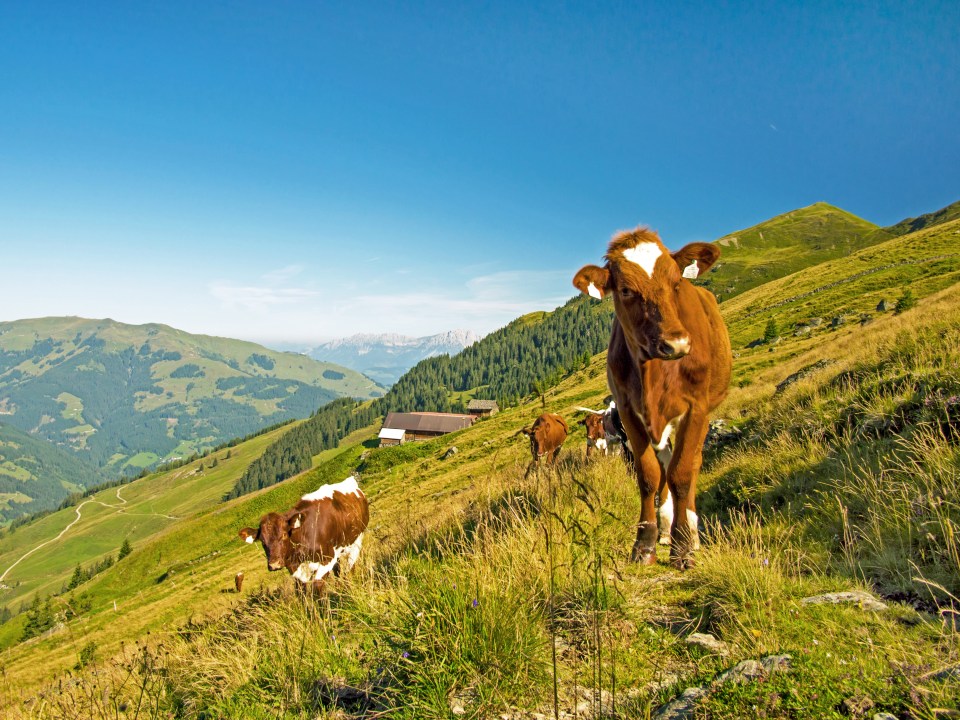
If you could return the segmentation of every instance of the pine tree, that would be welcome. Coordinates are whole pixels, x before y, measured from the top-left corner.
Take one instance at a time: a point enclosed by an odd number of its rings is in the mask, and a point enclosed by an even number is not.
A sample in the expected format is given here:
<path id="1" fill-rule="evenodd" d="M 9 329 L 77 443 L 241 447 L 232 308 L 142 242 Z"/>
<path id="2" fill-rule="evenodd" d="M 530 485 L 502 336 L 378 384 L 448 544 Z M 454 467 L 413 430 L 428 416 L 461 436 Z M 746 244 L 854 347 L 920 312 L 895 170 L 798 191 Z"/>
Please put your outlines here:
<path id="1" fill-rule="evenodd" d="M 765 343 L 769 343 L 776 339 L 779 335 L 779 329 L 775 320 L 772 316 L 768 322 L 765 329 L 763 338 Z"/>
<path id="2" fill-rule="evenodd" d="M 131 553 L 132 549 L 128 539 L 125 538 L 119 550 L 117 558 L 118 561 L 121 560 Z"/>
<path id="3" fill-rule="evenodd" d="M 909 288 L 905 288 L 902 294 L 896 303 L 894 310 L 894 314 L 900 314 L 916 306 L 917 300 Z"/>

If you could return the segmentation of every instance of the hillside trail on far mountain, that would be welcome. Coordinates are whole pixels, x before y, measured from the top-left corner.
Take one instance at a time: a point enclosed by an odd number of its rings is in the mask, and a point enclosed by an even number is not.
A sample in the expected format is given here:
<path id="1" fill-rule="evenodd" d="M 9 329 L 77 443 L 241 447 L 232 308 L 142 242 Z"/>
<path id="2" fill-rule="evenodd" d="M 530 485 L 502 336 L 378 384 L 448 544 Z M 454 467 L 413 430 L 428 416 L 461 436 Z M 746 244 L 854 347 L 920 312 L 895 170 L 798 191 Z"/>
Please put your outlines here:
<path id="1" fill-rule="evenodd" d="M 81 509 L 88 504 L 97 504 L 110 509 L 115 509 L 119 513 L 134 516 L 161 517 L 171 520 L 179 520 L 179 517 L 156 513 L 127 513 L 123 507 L 128 504 L 127 500 L 121 497 L 120 492 L 123 487 L 117 487 L 116 496 L 121 504 L 113 505 L 94 499 L 86 500 L 75 508 L 76 518 L 71 522 L 56 536 L 39 544 L 24 554 L 8 567 L 0 576 L 0 582 L 3 582 L 11 570 L 28 557 L 44 547 L 55 542 L 63 537 L 81 518 Z"/>

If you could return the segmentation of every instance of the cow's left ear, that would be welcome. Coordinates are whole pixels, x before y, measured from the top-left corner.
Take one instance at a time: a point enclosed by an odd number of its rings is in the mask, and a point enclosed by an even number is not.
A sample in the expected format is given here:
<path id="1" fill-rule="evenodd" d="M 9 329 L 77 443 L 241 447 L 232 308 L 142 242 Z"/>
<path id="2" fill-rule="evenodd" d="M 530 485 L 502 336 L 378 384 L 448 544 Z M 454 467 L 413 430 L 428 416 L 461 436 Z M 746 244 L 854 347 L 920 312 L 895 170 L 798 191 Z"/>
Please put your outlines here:
<path id="1" fill-rule="evenodd" d="M 594 265 L 587 265 L 579 270 L 576 274 L 573 280 L 573 285 L 585 294 L 589 295 L 597 299 L 602 299 L 605 293 L 607 292 L 610 279 L 610 274 L 608 270 Z"/>
<path id="2" fill-rule="evenodd" d="M 720 255 L 720 249 L 715 245 L 710 243 L 696 242 L 687 245 L 671 255 L 680 268 L 685 278 L 694 279 L 705 272 L 716 262 Z"/>

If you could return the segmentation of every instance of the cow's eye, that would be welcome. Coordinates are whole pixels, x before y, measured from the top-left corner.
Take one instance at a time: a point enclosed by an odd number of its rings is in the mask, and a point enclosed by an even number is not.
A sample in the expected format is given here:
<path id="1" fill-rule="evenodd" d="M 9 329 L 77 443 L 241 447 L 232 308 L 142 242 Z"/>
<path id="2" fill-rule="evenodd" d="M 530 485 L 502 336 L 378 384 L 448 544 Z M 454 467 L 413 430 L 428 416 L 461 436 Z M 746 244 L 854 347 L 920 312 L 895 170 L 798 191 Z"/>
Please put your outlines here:
<path id="1" fill-rule="evenodd" d="M 626 287 L 621 287 L 619 292 L 622 298 L 626 299 L 630 299 L 634 296 L 634 292 L 630 288 Z"/>

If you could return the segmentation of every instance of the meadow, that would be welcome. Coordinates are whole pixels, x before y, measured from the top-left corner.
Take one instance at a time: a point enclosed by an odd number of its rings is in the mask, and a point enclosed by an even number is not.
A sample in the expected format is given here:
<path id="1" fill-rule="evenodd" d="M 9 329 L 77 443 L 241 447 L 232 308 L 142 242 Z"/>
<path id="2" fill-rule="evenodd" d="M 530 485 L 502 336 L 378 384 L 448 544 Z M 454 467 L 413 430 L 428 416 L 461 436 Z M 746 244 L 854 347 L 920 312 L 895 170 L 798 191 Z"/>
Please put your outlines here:
<path id="1" fill-rule="evenodd" d="M 574 424 L 557 468 L 524 475 L 530 451 L 516 432 L 545 409 L 575 420 L 577 406 L 600 407 L 607 392 L 603 352 L 535 399 L 438 440 L 386 449 L 371 448 L 375 427 L 358 432 L 316 461 L 314 469 L 251 496 L 219 504 L 211 487 L 189 488 L 170 478 L 176 493 L 208 492 L 208 503 L 190 513 L 171 502 L 162 508 L 185 513 L 179 522 L 137 544 L 127 558 L 62 598 L 65 604 L 86 592 L 91 609 L 48 634 L 7 648 L 1 657 L 4 681 L 0 704 L 12 717 L 421 718 L 650 717 L 689 688 L 700 687 L 696 717 L 853 717 L 885 712 L 904 718 L 946 718 L 958 713 L 960 556 L 957 546 L 960 416 L 960 290 L 957 259 L 943 260 L 960 225 L 952 223 L 861 251 L 881 253 L 864 261 L 858 253 L 775 282 L 765 297 L 756 289 L 721 305 L 735 339 L 737 382 L 716 415 L 725 419 L 725 435 L 707 448 L 698 501 L 704 543 L 693 569 L 680 573 L 664 564 L 640 568 L 627 560 L 639 511 L 635 483 L 618 456 L 585 461 L 583 427 Z M 359 565 L 317 602 L 296 595 L 286 573 L 268 573 L 259 548 L 241 545 L 235 532 L 316 487 L 355 472 L 371 502 L 371 523 Z M 890 278 L 871 290 L 882 270 L 854 277 L 853 268 L 894 265 L 904 258 L 928 261 L 904 266 L 920 303 L 904 313 L 871 313 L 870 322 L 848 322 L 747 349 L 773 311 L 785 324 L 806 321 L 812 310 L 792 297 L 842 281 L 816 294 L 819 314 L 858 313 L 900 285 Z M 722 673 L 742 661 L 789 655 L 759 681 L 721 683 Z M 836 606 L 805 603 L 805 598 L 836 591 L 860 591 L 887 604 L 878 610 L 865 600 Z M 709 633 L 724 644 L 707 648 L 693 634 Z M 240 596 L 231 587 L 237 571 L 247 576 Z M 16 633 L 17 617 L 3 631 Z"/>

